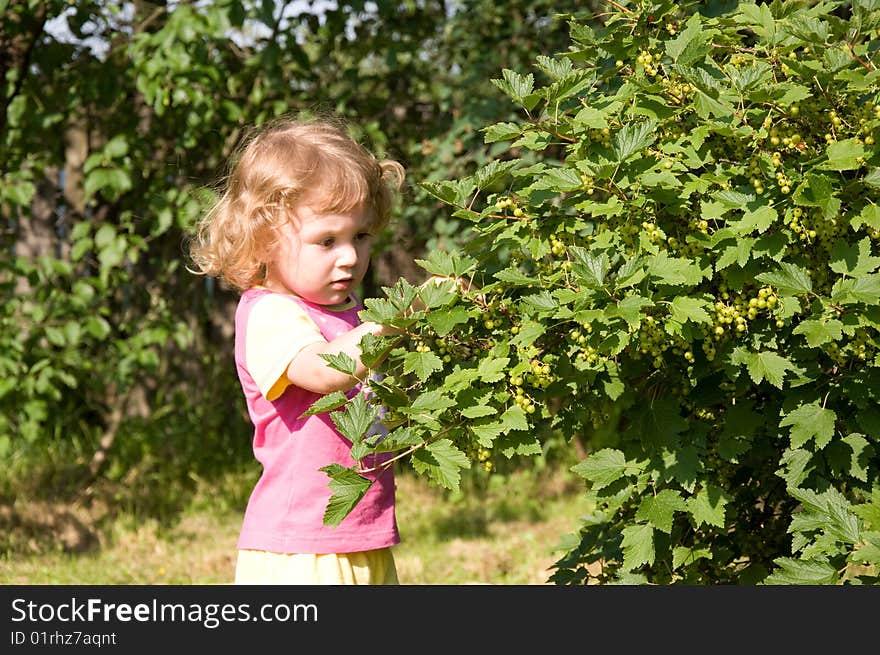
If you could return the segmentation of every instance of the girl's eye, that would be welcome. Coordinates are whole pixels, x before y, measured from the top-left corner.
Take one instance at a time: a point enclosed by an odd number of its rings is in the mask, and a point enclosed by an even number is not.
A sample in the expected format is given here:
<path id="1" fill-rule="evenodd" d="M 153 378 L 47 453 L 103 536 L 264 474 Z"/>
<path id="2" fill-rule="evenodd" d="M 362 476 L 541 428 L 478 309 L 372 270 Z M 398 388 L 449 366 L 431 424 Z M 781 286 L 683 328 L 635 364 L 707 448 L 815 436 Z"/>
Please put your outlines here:
<path id="1" fill-rule="evenodd" d="M 371 233 L 363 232 L 365 233 L 360 233 L 357 235 L 357 239 L 362 241 L 365 240 L 369 239 L 373 236 L 372 235 Z"/>
<path id="2" fill-rule="evenodd" d="M 328 248 L 332 246 L 334 243 L 334 239 L 332 238 L 327 238 L 321 241 L 321 245 Z"/>

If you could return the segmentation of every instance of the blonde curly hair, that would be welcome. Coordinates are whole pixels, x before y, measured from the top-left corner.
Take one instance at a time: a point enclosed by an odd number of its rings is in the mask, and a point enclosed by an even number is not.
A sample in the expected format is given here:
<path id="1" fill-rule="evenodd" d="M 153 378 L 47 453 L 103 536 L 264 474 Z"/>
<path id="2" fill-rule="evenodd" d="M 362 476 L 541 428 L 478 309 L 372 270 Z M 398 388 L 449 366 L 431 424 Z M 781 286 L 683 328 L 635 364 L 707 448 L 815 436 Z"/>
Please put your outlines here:
<path id="1" fill-rule="evenodd" d="M 393 160 L 380 160 L 349 136 L 342 121 L 325 118 L 303 119 L 286 118 L 251 132 L 231 159 L 229 172 L 215 202 L 197 224 L 189 248 L 190 256 L 196 268 L 191 272 L 222 278 L 240 290 L 264 283 L 267 273 L 266 264 L 277 241 L 277 228 L 289 220 L 296 205 L 307 204 L 316 213 L 343 213 L 362 207 L 370 211 L 373 229 L 383 229 L 390 217 L 394 193 L 403 186 L 404 166 Z"/>

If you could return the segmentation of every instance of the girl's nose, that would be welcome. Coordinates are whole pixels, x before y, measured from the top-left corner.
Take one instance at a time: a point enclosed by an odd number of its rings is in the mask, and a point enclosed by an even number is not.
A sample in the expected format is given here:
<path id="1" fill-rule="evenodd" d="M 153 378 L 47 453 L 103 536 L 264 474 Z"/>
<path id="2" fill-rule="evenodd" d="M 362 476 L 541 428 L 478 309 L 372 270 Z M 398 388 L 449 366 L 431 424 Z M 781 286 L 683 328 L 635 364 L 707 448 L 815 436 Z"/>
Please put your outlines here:
<path id="1" fill-rule="evenodd" d="M 337 257 L 337 262 L 339 266 L 349 267 L 353 266 L 357 263 L 358 255 L 357 250 L 353 244 L 345 244 L 340 246 Z"/>

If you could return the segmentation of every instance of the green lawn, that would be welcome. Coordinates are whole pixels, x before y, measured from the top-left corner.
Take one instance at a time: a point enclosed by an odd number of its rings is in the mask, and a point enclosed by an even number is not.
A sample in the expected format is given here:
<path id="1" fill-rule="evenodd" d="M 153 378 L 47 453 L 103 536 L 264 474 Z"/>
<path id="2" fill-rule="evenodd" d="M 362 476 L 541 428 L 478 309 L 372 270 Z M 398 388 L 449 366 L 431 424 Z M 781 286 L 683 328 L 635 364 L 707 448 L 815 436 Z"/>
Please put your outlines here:
<path id="1" fill-rule="evenodd" d="M 4 555 L 0 559 L 0 584 L 224 584 L 232 581 L 241 508 L 227 498 L 249 488 L 252 481 L 241 475 L 202 488 L 178 519 L 166 524 L 125 514 L 100 517 L 100 509 L 17 501 L 11 506 L 0 507 L 0 523 L 11 530 Z M 512 474 L 465 478 L 460 493 L 447 492 L 408 471 L 398 473 L 398 521 L 403 541 L 394 551 L 402 584 L 546 584 L 551 566 L 561 553 L 553 550 L 562 535 L 576 531 L 578 517 L 588 510 L 579 480 L 564 467 L 526 469 Z M 95 531 L 91 526 L 99 520 L 103 528 Z"/>

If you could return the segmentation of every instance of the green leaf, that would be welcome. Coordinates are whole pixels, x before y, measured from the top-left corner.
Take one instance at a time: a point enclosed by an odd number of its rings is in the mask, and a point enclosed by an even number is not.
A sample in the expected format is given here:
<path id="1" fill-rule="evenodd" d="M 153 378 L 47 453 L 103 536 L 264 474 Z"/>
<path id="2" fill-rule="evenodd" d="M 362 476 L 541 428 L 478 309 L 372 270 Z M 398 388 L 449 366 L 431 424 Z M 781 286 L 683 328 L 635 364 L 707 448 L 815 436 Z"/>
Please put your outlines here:
<path id="1" fill-rule="evenodd" d="M 807 343 L 810 347 L 816 347 L 832 341 L 839 341 L 842 337 L 842 333 L 843 323 L 835 319 L 827 320 L 804 320 L 795 327 L 792 333 L 805 336 Z"/>
<path id="2" fill-rule="evenodd" d="M 327 362 L 329 367 L 333 369 L 349 375 L 354 376 L 356 370 L 357 364 L 353 358 L 343 352 L 336 354 L 320 354 L 319 356 Z"/>
<path id="3" fill-rule="evenodd" d="M 691 548 L 682 546 L 678 546 L 673 549 L 673 570 L 677 570 L 683 566 L 692 564 L 701 559 L 706 559 L 710 560 L 714 557 L 711 548 Z"/>
<path id="4" fill-rule="evenodd" d="M 780 567 L 764 579 L 763 584 L 770 585 L 822 585 L 837 584 L 839 576 L 835 568 L 826 562 L 815 560 L 801 560 L 786 557 L 773 560 Z"/>
<path id="5" fill-rule="evenodd" d="M 529 426 L 525 412 L 521 406 L 517 405 L 511 405 L 502 415 L 500 419 L 502 426 L 502 430 L 505 434 L 511 431 L 520 430 L 528 430 Z"/>
<path id="6" fill-rule="evenodd" d="M 705 308 L 708 304 L 707 301 L 696 298 L 684 296 L 678 296 L 671 302 L 671 318 L 677 322 L 683 324 L 689 320 L 696 324 L 709 323 L 711 319 L 709 314 Z"/>
<path id="7" fill-rule="evenodd" d="M 622 317 L 630 327 L 635 328 L 639 326 L 641 319 L 641 311 L 643 307 L 655 305 L 652 301 L 639 295 L 632 295 L 626 297 L 615 305 L 609 305 L 606 309 L 605 314 L 607 318 Z"/>
<path id="8" fill-rule="evenodd" d="M 497 408 L 485 405 L 475 405 L 462 410 L 461 414 L 463 417 L 471 419 L 497 415 L 498 411 Z M 500 433 L 500 427 L 499 429 L 499 435 Z"/>
<path id="9" fill-rule="evenodd" d="M 378 417 L 379 408 L 369 404 L 363 393 L 357 393 L 348 403 L 343 410 L 331 413 L 330 417 L 341 433 L 351 441 L 355 443 L 359 442 Z"/>
<path id="10" fill-rule="evenodd" d="M 852 454 L 849 475 L 864 482 L 868 482 L 868 471 L 873 457 L 875 453 L 873 445 L 868 442 L 864 435 L 857 433 L 852 433 L 847 436 L 842 438 L 843 442 L 850 447 Z"/>
<path id="11" fill-rule="evenodd" d="M 448 252 L 444 250 L 436 249 L 431 250 L 427 260 L 423 259 L 414 259 L 415 263 L 422 267 L 428 272 L 432 274 L 447 277 L 459 278 L 467 274 L 476 264 L 476 260 L 469 256 L 456 252 Z"/>
<path id="12" fill-rule="evenodd" d="M 342 521 L 354 508 L 360 501 L 372 485 L 371 481 L 357 473 L 356 468 L 347 468 L 335 463 L 318 469 L 330 477 L 329 487 L 331 491 L 331 496 L 326 507 L 323 517 L 323 524 L 334 526 L 339 525 Z"/>
<path id="13" fill-rule="evenodd" d="M 441 358 L 432 351 L 426 352 L 409 351 L 404 356 L 404 374 L 414 373 L 424 383 L 432 373 L 443 369 L 443 362 Z"/>
<path id="14" fill-rule="evenodd" d="M 671 534 L 674 512 L 687 510 L 687 504 L 679 492 L 671 489 L 663 489 L 655 495 L 646 497 L 641 503 L 636 513 L 636 520 L 646 521 L 656 528 L 668 534 Z"/>
<path id="15" fill-rule="evenodd" d="M 484 133 L 484 143 L 492 143 L 500 141 L 510 140 L 518 137 L 522 132 L 523 128 L 515 123 L 505 122 L 501 122 L 482 129 Z"/>
<path id="16" fill-rule="evenodd" d="M 651 258 L 647 271 L 649 275 L 655 278 L 661 283 L 675 286 L 684 285 L 696 285 L 703 279 L 703 274 L 699 267 L 689 259 L 670 257 L 663 251 Z"/>
<path id="17" fill-rule="evenodd" d="M 750 234 L 756 230 L 760 233 L 766 232 L 778 219 L 778 212 L 770 206 L 762 205 L 754 210 L 746 209 L 742 218 L 738 222 L 731 223 L 731 227 L 735 230 L 737 234 L 744 235 Z"/>
<path id="18" fill-rule="evenodd" d="M 840 200 L 835 196 L 836 186 L 833 180 L 827 176 L 813 173 L 808 173 L 792 194 L 792 198 L 796 204 L 804 206 L 814 206 L 822 209 L 825 217 L 830 219 L 837 215 L 841 206 Z"/>
<path id="19" fill-rule="evenodd" d="M 826 153 L 828 160 L 824 168 L 836 171 L 853 170 L 861 167 L 867 154 L 862 144 L 858 143 L 856 139 L 852 138 L 843 140 L 830 144 L 827 149 Z"/>
<path id="20" fill-rule="evenodd" d="M 836 414 L 833 410 L 822 408 L 817 401 L 812 403 L 799 405 L 797 408 L 786 414 L 780 422 L 780 427 L 791 426 L 791 448 L 798 448 L 814 437 L 818 449 L 824 448 L 834 436 L 835 428 Z"/>
<path id="21" fill-rule="evenodd" d="M 510 173 L 512 169 L 519 165 L 519 161 L 515 160 L 505 161 L 494 160 L 476 170 L 473 176 L 477 188 L 482 190 L 490 187 Z"/>
<path id="22" fill-rule="evenodd" d="M 516 103 L 522 105 L 525 109 L 530 110 L 537 104 L 538 98 L 533 96 L 532 92 L 534 88 L 534 76 L 530 73 L 527 75 L 522 75 L 510 69 L 502 69 L 502 79 L 491 79 L 492 83 L 511 98 Z"/>
<path id="23" fill-rule="evenodd" d="M 781 389 L 786 371 L 797 370 L 790 360 L 771 351 L 764 351 L 759 353 L 749 352 L 743 353 L 740 361 L 734 363 L 745 363 L 750 376 L 755 384 L 760 384 L 761 381 L 766 380 L 775 387 Z"/>
<path id="24" fill-rule="evenodd" d="M 635 154 L 645 149 L 655 141 L 657 136 L 657 122 L 650 120 L 627 124 L 616 133 L 612 143 L 612 147 L 617 163 L 622 163 Z"/>
<path id="25" fill-rule="evenodd" d="M 429 282 L 420 287 L 417 294 L 424 304 L 427 310 L 434 310 L 450 303 L 457 298 L 455 282 L 451 279 L 439 281 L 439 283 Z"/>
<path id="26" fill-rule="evenodd" d="M 579 282 L 588 288 L 600 288 L 604 285 L 604 281 L 610 267 L 609 257 L 604 252 L 597 256 L 595 256 L 586 249 L 576 246 L 572 246 L 569 250 L 575 260 L 572 267 L 572 273 L 577 276 Z"/>
<path id="27" fill-rule="evenodd" d="M 855 247 L 841 241 L 836 243 L 831 254 L 829 267 L 835 272 L 844 275 L 855 277 L 871 273 L 880 265 L 880 257 L 871 256 L 871 241 L 870 237 L 865 237 Z"/>
<path id="28" fill-rule="evenodd" d="M 504 379 L 506 368 L 510 361 L 508 357 L 500 358 L 493 358 L 489 357 L 480 361 L 477 369 L 480 379 L 485 382 L 490 383 Z"/>
<path id="29" fill-rule="evenodd" d="M 581 462 L 573 466 L 570 470 L 593 483 L 592 489 L 599 490 L 611 484 L 624 476 L 628 468 L 624 453 L 616 449 L 605 448 L 589 455 Z"/>
<path id="30" fill-rule="evenodd" d="M 621 531 L 623 536 L 622 545 L 624 555 L 623 566 L 624 571 L 631 571 L 646 564 L 653 564 L 655 558 L 654 535 L 654 529 L 648 524 L 629 525 Z"/>
<path id="31" fill-rule="evenodd" d="M 694 13 L 688 20 L 685 29 L 681 31 L 676 38 L 665 42 L 666 53 L 674 63 L 686 66 L 693 64 L 702 59 L 711 49 L 711 41 L 713 30 L 707 30 L 703 27 L 699 13 Z"/>
<path id="32" fill-rule="evenodd" d="M 788 487 L 798 487 L 808 477 L 814 466 L 811 466 L 813 457 L 813 453 L 803 449 L 787 449 L 783 454 L 780 461 L 782 467 L 775 472 L 786 482 Z"/>
<path id="33" fill-rule="evenodd" d="M 450 333 L 459 324 L 466 323 L 469 319 L 468 311 L 463 307 L 459 305 L 450 308 L 436 309 L 428 313 L 427 320 L 430 326 L 436 331 L 438 336 L 443 337 Z"/>
<path id="34" fill-rule="evenodd" d="M 337 391 L 327 395 L 323 396 L 311 405 L 308 410 L 302 413 L 298 418 L 303 418 L 333 410 L 345 404 L 348 400 L 347 396 L 341 391 Z"/>
<path id="35" fill-rule="evenodd" d="M 841 304 L 849 304 L 864 303 L 868 305 L 880 304 L 880 274 L 871 274 L 854 278 L 839 280 L 831 289 L 831 299 L 835 302 Z"/>
<path id="36" fill-rule="evenodd" d="M 775 287 L 783 294 L 796 294 L 808 293 L 812 291 L 812 282 L 806 270 L 790 262 L 782 262 L 776 271 L 763 273 L 756 276 L 756 280 Z"/>
<path id="37" fill-rule="evenodd" d="M 707 485 L 694 496 L 690 497 L 686 502 L 689 510 L 693 517 L 695 527 L 699 528 L 703 523 L 723 529 L 725 523 L 725 510 L 727 503 L 732 499 L 725 491 L 718 487 L 711 485 Z"/>
<path id="38" fill-rule="evenodd" d="M 415 471 L 420 474 L 427 474 L 429 478 L 444 487 L 451 490 L 458 490 L 460 484 L 461 470 L 470 468 L 470 462 L 466 455 L 454 445 L 450 439 L 441 439 L 430 444 L 423 449 L 414 452 L 411 459 Z"/>

